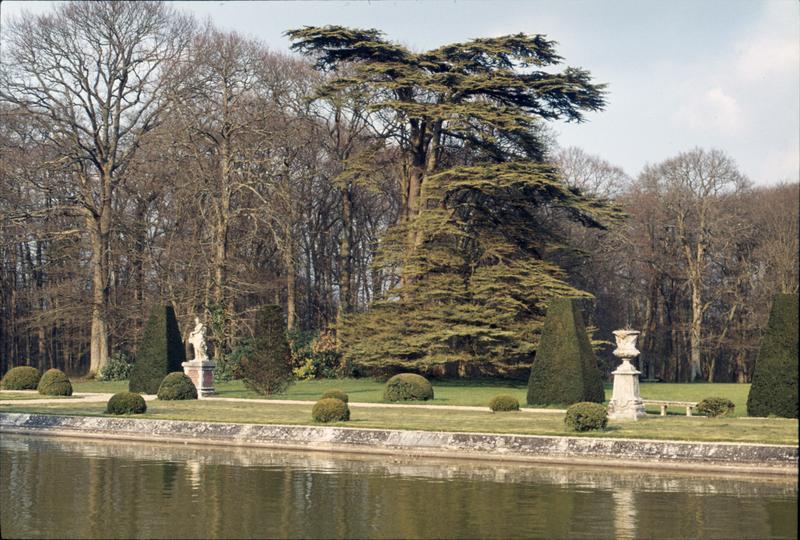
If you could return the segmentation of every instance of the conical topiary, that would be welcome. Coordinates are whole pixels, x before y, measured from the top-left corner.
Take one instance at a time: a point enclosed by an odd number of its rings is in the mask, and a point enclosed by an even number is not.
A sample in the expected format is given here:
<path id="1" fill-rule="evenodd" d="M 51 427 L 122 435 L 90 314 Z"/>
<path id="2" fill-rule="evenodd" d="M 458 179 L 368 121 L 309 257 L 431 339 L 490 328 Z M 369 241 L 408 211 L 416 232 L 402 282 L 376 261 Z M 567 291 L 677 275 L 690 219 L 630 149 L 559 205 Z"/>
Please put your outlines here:
<path id="1" fill-rule="evenodd" d="M 238 372 L 247 387 L 261 394 L 268 395 L 284 391 L 292 379 L 290 350 L 286 334 L 286 326 L 280 306 L 274 305 L 266 305 L 257 312 L 252 351 L 241 360 Z"/>
<path id="2" fill-rule="evenodd" d="M 155 306 L 152 311 L 146 326 L 138 349 L 129 384 L 129 391 L 150 394 L 156 394 L 162 381 L 167 374 L 184 369 L 180 366 L 185 360 L 185 350 L 173 308 L 169 306 Z"/>
<path id="3" fill-rule="evenodd" d="M 777 294 L 774 299 L 768 323 L 754 368 L 751 387 L 747 402 L 748 416 L 765 416 L 772 415 L 790 418 L 798 418 L 798 313 L 799 302 L 797 294 Z"/>
<path id="4" fill-rule="evenodd" d="M 540 341 L 531 370 L 527 399 L 528 404 L 548 405 L 553 404 L 569 404 L 581 402 L 593 402 L 602 403 L 604 399 L 604 389 L 596 358 L 592 350 L 579 308 L 575 299 L 565 298 L 556 298 L 550 302 Z"/>

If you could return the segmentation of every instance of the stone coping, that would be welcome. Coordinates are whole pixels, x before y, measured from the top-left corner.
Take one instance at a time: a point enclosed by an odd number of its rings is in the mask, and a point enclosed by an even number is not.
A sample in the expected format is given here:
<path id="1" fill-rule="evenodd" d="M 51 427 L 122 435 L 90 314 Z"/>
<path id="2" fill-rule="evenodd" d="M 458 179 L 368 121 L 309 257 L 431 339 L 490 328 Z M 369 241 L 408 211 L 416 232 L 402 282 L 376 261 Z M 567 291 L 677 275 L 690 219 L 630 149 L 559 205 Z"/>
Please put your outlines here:
<path id="1" fill-rule="evenodd" d="M 149 419 L 70 416 L 18 413 L 0 413 L 0 432 L 67 436 L 76 437 L 211 445 L 394 455 L 441 458 L 584 465 L 683 470 L 696 470 L 796 476 L 798 471 L 798 450 L 797 446 L 742 443 L 723 443 L 633 439 L 421 431 L 314 426 L 223 423 Z"/>

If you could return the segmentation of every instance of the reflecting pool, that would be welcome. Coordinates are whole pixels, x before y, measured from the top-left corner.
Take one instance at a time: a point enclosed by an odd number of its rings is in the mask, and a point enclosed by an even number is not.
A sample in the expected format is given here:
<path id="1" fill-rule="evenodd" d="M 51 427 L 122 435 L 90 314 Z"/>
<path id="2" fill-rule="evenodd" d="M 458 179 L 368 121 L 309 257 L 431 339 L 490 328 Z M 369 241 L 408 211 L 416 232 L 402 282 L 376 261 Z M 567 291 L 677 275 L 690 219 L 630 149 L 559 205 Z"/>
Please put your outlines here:
<path id="1" fill-rule="evenodd" d="M 682 538 L 757 539 L 797 537 L 797 478 L 726 476 L 474 462 L 273 451 L 262 449 L 225 449 L 208 447 L 93 441 L 3 434 L 0 443 L 0 532 L 3 538 L 630 538 Z"/>

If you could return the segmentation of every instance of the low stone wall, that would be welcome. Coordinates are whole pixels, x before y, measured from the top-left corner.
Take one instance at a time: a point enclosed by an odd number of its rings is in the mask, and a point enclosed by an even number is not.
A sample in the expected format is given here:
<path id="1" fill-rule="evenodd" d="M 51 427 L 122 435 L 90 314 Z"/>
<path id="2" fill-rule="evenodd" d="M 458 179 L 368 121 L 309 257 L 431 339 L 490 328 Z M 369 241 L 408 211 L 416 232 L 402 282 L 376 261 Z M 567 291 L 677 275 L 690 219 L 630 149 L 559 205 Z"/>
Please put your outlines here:
<path id="1" fill-rule="evenodd" d="M 57 435 L 78 437 L 289 449 L 347 452 L 505 461 L 547 462 L 551 463 L 693 470 L 735 471 L 762 474 L 797 475 L 798 447 L 785 445 L 693 442 L 582 437 L 565 437 L 363 429 L 335 427 L 218 423 L 122 418 L 43 415 L 39 414 L 0 413 L 0 432 Z"/>

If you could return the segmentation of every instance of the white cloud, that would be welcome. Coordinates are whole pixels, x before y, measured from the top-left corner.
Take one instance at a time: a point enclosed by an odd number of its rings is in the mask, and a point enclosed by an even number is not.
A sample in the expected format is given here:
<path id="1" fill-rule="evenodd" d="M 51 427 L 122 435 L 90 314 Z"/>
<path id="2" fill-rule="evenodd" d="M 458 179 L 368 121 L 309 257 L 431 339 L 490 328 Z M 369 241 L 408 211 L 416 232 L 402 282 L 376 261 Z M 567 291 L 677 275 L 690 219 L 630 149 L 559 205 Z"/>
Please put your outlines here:
<path id="1" fill-rule="evenodd" d="M 736 98 L 719 87 L 712 87 L 699 94 L 692 93 L 685 96 L 686 101 L 677 111 L 675 115 L 677 122 L 691 128 L 693 132 L 709 134 L 730 134 L 739 131 L 743 123 L 742 112 Z"/>

